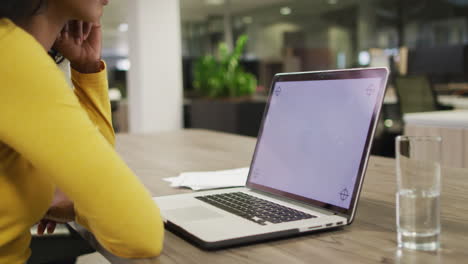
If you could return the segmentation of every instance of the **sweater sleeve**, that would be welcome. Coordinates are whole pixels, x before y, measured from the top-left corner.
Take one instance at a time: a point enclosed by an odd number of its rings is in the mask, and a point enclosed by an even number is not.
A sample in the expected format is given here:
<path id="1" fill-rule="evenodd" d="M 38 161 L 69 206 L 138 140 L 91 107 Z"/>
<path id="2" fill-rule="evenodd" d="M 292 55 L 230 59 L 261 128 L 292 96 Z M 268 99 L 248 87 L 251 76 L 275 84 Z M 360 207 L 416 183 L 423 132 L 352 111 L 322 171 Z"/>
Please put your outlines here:
<path id="1" fill-rule="evenodd" d="M 9 44 L 7 39 L 3 39 L 2 48 L 22 50 L 19 52 L 3 52 L 0 67 L 0 141 L 4 142 L 29 161 L 32 167 L 45 175 L 73 201 L 78 212 L 77 221 L 85 225 L 105 248 L 117 256 L 128 258 L 144 258 L 156 256 L 161 253 L 164 230 L 159 210 L 152 200 L 150 194 L 114 150 L 103 135 L 101 127 L 90 120 L 89 113 L 84 111 L 73 92 L 68 88 L 64 77 L 57 67 L 40 46 L 30 38 L 20 36 Z M 16 32 L 12 31 L 9 36 L 15 37 Z"/>
<path id="2" fill-rule="evenodd" d="M 101 133 L 111 145 L 115 145 L 115 136 L 112 124 L 112 119 L 110 103 L 108 92 L 108 85 L 105 62 L 102 62 L 102 69 L 100 72 L 91 74 L 83 74 L 71 68 L 71 77 L 74 88 L 74 92 L 78 99 L 80 104 L 87 114 L 90 119 L 98 128 Z"/>

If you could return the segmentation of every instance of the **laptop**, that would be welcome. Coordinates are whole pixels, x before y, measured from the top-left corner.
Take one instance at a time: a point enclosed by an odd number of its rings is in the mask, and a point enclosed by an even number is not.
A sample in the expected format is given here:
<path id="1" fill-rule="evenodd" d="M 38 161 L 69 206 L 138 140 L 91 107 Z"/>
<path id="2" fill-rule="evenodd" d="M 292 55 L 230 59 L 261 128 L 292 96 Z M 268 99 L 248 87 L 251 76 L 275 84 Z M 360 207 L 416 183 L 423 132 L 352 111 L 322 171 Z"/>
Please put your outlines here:
<path id="1" fill-rule="evenodd" d="M 387 68 L 358 69 L 278 74 L 274 76 L 251 164 L 247 181 L 244 187 L 221 189 L 158 197 L 153 198 L 160 208 L 167 229 L 204 249 L 213 250 L 238 245 L 291 236 L 350 225 L 355 217 L 357 205 L 368 161 L 372 141 L 384 97 L 388 75 Z"/>

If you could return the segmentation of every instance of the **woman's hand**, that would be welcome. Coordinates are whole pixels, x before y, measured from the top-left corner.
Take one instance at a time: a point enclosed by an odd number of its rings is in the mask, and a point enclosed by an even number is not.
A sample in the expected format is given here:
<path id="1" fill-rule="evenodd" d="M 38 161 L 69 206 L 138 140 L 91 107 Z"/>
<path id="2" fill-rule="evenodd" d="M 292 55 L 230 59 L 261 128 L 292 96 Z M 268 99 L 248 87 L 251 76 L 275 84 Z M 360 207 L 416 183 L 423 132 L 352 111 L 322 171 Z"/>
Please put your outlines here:
<path id="1" fill-rule="evenodd" d="M 56 189 L 55 195 L 50 207 L 43 219 L 38 223 L 38 234 L 41 235 L 47 230 L 48 233 L 53 233 L 55 229 L 57 223 L 64 223 L 74 221 L 75 217 L 75 214 L 73 202 L 62 192 L 58 189 Z"/>
<path id="2" fill-rule="evenodd" d="M 74 20 L 69 22 L 64 28 L 54 44 L 54 48 L 70 61 L 71 67 L 81 73 L 96 73 L 102 70 L 101 56 L 102 38 L 101 25 L 92 23 Z"/>
<path id="3" fill-rule="evenodd" d="M 58 189 L 56 189 L 54 198 L 49 209 L 46 213 L 44 218 L 50 220 L 57 222 L 62 222 L 62 223 L 74 221 L 75 217 L 74 204 L 63 192 Z"/>

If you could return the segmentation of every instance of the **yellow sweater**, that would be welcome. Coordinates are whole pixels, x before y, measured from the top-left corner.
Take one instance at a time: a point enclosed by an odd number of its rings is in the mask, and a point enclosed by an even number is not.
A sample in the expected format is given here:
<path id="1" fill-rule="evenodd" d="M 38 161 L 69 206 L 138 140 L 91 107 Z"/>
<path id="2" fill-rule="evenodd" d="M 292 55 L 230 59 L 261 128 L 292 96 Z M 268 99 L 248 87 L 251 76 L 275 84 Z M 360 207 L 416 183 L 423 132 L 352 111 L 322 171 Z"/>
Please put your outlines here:
<path id="1" fill-rule="evenodd" d="M 30 254 L 30 227 L 41 219 L 50 205 L 56 187 L 62 190 L 74 203 L 78 222 L 90 230 L 104 247 L 116 255 L 128 258 L 144 258 L 158 255 L 161 251 L 164 231 L 159 211 L 148 192 L 113 149 L 114 137 L 112 126 L 105 71 L 94 74 L 83 74 L 73 71 L 72 78 L 75 88 L 74 92 L 69 88 L 63 75 L 39 43 L 30 35 L 6 19 L 0 20 L 0 263 L 25 263 Z"/>

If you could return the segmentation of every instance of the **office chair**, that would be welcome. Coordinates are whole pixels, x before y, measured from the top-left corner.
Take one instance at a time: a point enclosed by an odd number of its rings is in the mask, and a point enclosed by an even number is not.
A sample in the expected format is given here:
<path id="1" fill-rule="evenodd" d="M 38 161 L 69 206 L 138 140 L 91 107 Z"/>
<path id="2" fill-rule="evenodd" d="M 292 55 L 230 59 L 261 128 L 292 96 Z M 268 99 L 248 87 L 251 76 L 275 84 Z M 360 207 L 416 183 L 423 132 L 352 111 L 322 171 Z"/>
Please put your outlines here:
<path id="1" fill-rule="evenodd" d="M 402 116 L 407 113 L 432 111 L 453 109 L 453 107 L 445 106 L 438 103 L 436 95 L 432 88 L 429 80 L 424 76 L 393 76 L 391 79 L 393 82 L 398 99 L 398 105 L 384 105 L 379 123 L 380 131 L 377 131 L 372 150 L 372 154 L 390 157 L 394 157 L 395 153 L 394 145 L 394 140 L 397 135 L 403 134 L 403 120 Z M 395 126 L 391 129 L 384 126 L 384 119 L 392 120 Z"/>
<path id="2" fill-rule="evenodd" d="M 399 101 L 400 111 L 402 115 L 407 113 L 420 112 L 434 111 L 441 110 L 448 110 L 453 109 L 453 107 L 442 105 L 438 103 L 436 95 L 427 77 L 422 75 L 417 75 L 413 76 L 399 76 L 395 77 L 395 87 L 396 91 Z"/>

